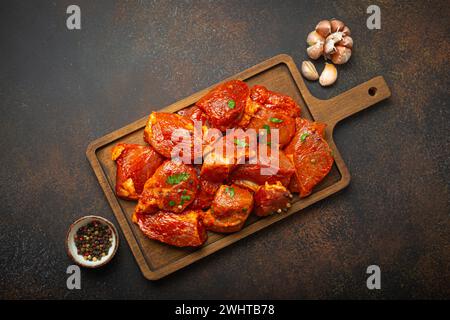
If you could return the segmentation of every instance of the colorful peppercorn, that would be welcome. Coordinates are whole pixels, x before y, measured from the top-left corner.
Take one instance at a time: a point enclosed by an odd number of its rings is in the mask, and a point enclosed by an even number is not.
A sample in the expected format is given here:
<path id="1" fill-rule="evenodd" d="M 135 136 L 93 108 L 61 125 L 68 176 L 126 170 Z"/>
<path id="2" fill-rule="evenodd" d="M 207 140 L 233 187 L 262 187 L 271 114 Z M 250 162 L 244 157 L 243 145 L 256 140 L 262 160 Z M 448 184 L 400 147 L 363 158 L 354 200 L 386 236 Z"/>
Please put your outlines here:
<path id="1" fill-rule="evenodd" d="M 80 227 L 77 231 L 74 237 L 75 244 L 77 249 L 77 253 L 82 256 L 86 260 L 95 262 L 100 260 L 108 254 L 109 250 L 112 245 L 112 232 L 110 227 L 98 221 L 93 221 L 84 226 Z"/>

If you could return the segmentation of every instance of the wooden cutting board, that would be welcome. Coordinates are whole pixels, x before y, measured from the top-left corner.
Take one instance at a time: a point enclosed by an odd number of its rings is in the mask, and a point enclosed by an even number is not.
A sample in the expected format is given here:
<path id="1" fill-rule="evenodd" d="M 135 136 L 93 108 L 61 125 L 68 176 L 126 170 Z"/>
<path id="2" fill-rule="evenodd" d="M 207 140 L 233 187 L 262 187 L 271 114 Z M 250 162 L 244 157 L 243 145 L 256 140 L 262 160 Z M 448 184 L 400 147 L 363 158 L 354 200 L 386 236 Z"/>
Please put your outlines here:
<path id="1" fill-rule="evenodd" d="M 231 244 L 251 234 L 293 214 L 308 206 L 345 188 L 350 183 L 350 174 L 333 140 L 333 131 L 336 124 L 341 120 L 354 114 L 387 98 L 391 95 L 389 88 L 382 77 L 376 77 L 329 100 L 321 100 L 313 97 L 307 88 L 293 60 L 290 56 L 282 54 L 276 56 L 227 79 L 240 79 L 246 82 L 251 86 L 257 84 L 265 86 L 269 89 L 291 96 L 301 107 L 302 117 L 326 123 L 326 139 L 334 153 L 335 163 L 328 176 L 316 187 L 311 195 L 303 199 L 294 198 L 294 204 L 288 212 L 262 218 L 251 215 L 242 230 L 236 233 L 226 235 L 210 233 L 205 245 L 197 249 L 172 247 L 147 238 L 131 220 L 131 216 L 135 206 L 135 202 L 127 201 L 117 198 L 114 192 L 116 168 L 115 164 L 111 159 L 111 149 L 118 143 L 129 143 L 146 144 L 143 140 L 143 131 L 148 117 L 141 119 L 92 142 L 87 149 L 87 157 L 111 206 L 128 243 L 144 276 L 148 279 L 153 280 L 159 279 Z M 165 112 L 174 112 L 192 105 L 217 84 L 192 95 L 161 110 Z"/>

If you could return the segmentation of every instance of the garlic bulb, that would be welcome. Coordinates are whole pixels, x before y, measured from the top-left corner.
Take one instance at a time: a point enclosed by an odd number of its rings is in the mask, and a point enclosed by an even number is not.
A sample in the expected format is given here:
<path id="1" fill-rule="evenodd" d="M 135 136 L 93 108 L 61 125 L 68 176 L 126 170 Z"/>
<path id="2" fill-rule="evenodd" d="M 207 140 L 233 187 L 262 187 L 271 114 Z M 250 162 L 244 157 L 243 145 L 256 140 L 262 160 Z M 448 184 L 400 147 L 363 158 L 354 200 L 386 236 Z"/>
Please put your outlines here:
<path id="1" fill-rule="evenodd" d="M 310 58 L 315 60 L 322 56 L 326 59 L 332 60 L 333 63 L 340 64 L 346 63 L 351 57 L 353 46 L 353 39 L 350 37 L 351 31 L 341 20 L 333 19 L 331 20 L 323 20 L 318 23 L 314 31 L 309 33 L 307 39 L 308 46 L 307 53 Z"/>

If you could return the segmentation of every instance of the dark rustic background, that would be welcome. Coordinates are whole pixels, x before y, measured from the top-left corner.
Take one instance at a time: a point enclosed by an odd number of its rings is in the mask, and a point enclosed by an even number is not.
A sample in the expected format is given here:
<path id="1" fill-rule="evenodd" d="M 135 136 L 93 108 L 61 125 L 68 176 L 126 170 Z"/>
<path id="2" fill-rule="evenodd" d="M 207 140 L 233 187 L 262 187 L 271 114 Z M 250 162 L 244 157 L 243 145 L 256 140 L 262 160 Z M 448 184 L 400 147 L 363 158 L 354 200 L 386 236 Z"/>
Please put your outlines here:
<path id="1" fill-rule="evenodd" d="M 0 191 L 2 196 L 0 222 L 0 298 L 286 298 L 450 298 L 449 141 L 449 1 L 160 1 L 2 1 L 0 5 L 1 152 Z M 279 53 L 291 54 L 298 65 L 306 58 L 306 36 L 322 18 L 340 17 L 351 27 L 355 44 L 354 55 L 348 64 L 339 68 L 339 80 L 333 87 L 324 90 L 316 83 L 308 83 L 309 89 L 319 98 L 329 98 L 377 75 L 383 75 L 393 91 L 390 99 L 341 123 L 335 132 L 335 139 L 352 175 L 351 185 L 342 192 L 157 282 L 146 281 L 142 276 L 125 241 L 121 245 L 114 260 L 102 270 L 82 270 L 82 290 L 66 290 L 66 268 L 71 262 L 65 254 L 64 239 L 69 224 L 82 215 L 96 214 L 115 219 L 85 157 L 85 151 L 89 142 L 165 106 Z M 74 3 L 82 8 L 82 31 L 68 31 L 65 25 L 67 5 Z M 369 4 L 379 4 L 382 12 L 382 30 L 369 31 L 366 27 L 366 9 Z M 382 272 L 382 290 L 369 291 L 366 287 L 366 267 L 372 264 L 380 265 Z"/>

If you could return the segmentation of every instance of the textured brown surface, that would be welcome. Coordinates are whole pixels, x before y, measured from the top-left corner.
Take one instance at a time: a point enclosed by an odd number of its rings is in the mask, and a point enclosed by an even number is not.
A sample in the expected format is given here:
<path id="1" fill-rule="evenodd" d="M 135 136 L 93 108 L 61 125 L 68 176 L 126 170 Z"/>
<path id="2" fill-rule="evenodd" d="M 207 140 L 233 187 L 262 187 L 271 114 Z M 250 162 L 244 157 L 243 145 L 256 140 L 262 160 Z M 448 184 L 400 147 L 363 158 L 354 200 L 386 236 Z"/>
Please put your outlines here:
<path id="1" fill-rule="evenodd" d="M 272 1 L 237 1 L 181 3 L 77 1 L 82 11 L 82 31 L 68 31 L 65 27 L 65 10 L 69 2 L 1 2 L 0 30 L 2 46 L 0 53 L 1 149 L 0 191 L 2 195 L 0 222 L 0 298 L 432 298 L 450 297 L 449 160 L 450 156 L 448 94 L 449 10 L 445 1 L 381 2 L 382 30 L 367 31 L 365 10 L 371 1 L 328 2 Z M 339 80 L 332 88 L 322 89 L 316 84 L 308 84 L 312 93 L 319 98 L 329 98 L 379 74 L 385 77 L 392 91 L 390 100 L 345 121 L 336 128 L 335 141 L 352 175 L 351 185 L 342 192 L 183 270 L 157 282 L 148 282 L 141 275 L 127 246 L 122 244 L 110 265 L 100 270 L 82 270 L 82 291 L 66 290 L 66 267 L 71 263 L 64 251 L 64 237 L 70 223 L 82 215 L 97 214 L 115 220 L 83 153 L 88 142 L 278 53 L 291 54 L 298 64 L 306 57 L 304 39 L 318 20 L 326 17 L 340 17 L 351 27 L 355 44 L 354 55 L 348 64 L 340 68 Z M 368 291 L 365 285 L 365 268 L 377 263 L 382 269 L 382 291 Z"/>

